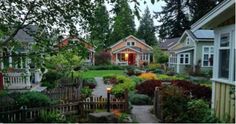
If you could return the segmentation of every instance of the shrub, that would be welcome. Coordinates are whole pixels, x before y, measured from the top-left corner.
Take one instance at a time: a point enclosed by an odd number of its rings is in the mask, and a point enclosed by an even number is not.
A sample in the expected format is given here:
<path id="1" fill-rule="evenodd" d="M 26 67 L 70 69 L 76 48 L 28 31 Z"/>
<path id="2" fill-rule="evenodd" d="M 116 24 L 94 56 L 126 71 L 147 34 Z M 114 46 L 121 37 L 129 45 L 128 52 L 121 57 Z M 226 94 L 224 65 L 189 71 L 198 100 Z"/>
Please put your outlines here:
<path id="1" fill-rule="evenodd" d="M 182 80 L 185 78 L 174 76 L 170 76 L 163 74 L 159 74 L 158 76 L 157 74 L 157 79 L 160 80 L 168 80 L 166 81 L 175 80 Z"/>
<path id="2" fill-rule="evenodd" d="M 131 103 L 131 104 L 136 105 L 151 105 L 152 103 L 152 101 L 150 97 L 146 95 L 142 94 L 138 94 L 132 93 L 134 94 L 129 94 L 129 99 Z"/>
<path id="3" fill-rule="evenodd" d="M 186 113 L 186 115 L 189 117 L 185 118 L 187 122 L 193 122 L 198 123 L 196 122 L 206 123 L 208 122 L 209 124 L 210 119 L 209 121 L 209 116 L 211 116 L 211 109 L 209 108 L 209 104 L 203 100 L 201 99 L 192 99 L 194 100 L 190 100 L 187 104 L 187 109 L 188 109 Z"/>
<path id="4" fill-rule="evenodd" d="M 151 97 L 155 96 L 154 95 L 155 87 L 159 86 L 160 88 L 161 84 L 161 81 L 157 80 L 147 80 L 142 83 L 136 86 L 136 88 L 137 92 L 141 94 L 145 94 Z"/>
<path id="5" fill-rule="evenodd" d="M 82 90 L 80 91 L 82 98 L 86 98 L 92 95 L 92 89 L 91 89 L 87 86 L 84 87 L 80 89 Z"/>
<path id="6" fill-rule="evenodd" d="M 105 84 L 116 84 L 118 82 L 116 78 L 116 76 L 112 75 L 106 75 L 108 76 L 104 76 L 103 79 Z"/>
<path id="7" fill-rule="evenodd" d="M 47 82 L 53 83 L 59 79 L 63 76 L 62 73 L 56 72 L 58 71 L 51 71 L 53 70 L 49 71 L 45 74 L 43 76 L 43 83 L 44 81 Z"/>
<path id="8" fill-rule="evenodd" d="M 122 76 L 117 76 L 117 81 L 118 81 L 117 83 L 119 84 L 114 85 L 112 89 L 112 94 L 113 94 L 117 97 L 122 97 L 124 94 L 125 90 L 131 91 L 134 90 L 135 86 L 135 84 L 132 79 L 128 78 L 130 77 Z"/>
<path id="9" fill-rule="evenodd" d="M 187 106 L 188 98 L 186 97 L 185 96 L 181 89 L 177 88 L 179 87 L 169 85 L 161 88 L 162 101 L 161 108 L 162 106 L 163 118 L 164 122 L 168 122 L 166 123 L 173 122 L 183 122 L 182 118 L 184 118 Z"/>
<path id="10" fill-rule="evenodd" d="M 52 104 L 52 103 L 49 97 L 48 96 L 43 94 L 39 92 L 27 92 L 25 93 L 24 93 L 17 98 L 17 103 L 22 106 L 33 107 L 47 106 Z"/>
<path id="11" fill-rule="evenodd" d="M 94 89 L 95 88 L 97 84 L 94 78 L 84 78 L 83 81 L 84 79 L 83 86 L 87 87 L 86 86 L 90 88 L 90 89 Z"/>
<path id="12" fill-rule="evenodd" d="M 210 88 L 206 86 L 202 86 L 199 84 L 193 84 L 192 82 L 183 80 L 173 80 L 172 83 L 174 85 L 182 88 L 183 89 L 185 94 L 188 95 L 192 96 L 193 98 L 200 99 L 204 99 L 210 102 L 211 98 L 211 88 Z"/>
<path id="13" fill-rule="evenodd" d="M 51 82 L 42 82 L 42 84 L 40 85 L 47 87 L 47 89 L 52 89 L 56 87 L 56 83 L 55 82 L 49 83 Z"/>
<path id="14" fill-rule="evenodd" d="M 129 77 L 134 81 L 135 85 L 141 84 L 143 81 L 143 79 L 139 77 L 135 76 L 131 76 L 133 77 Z"/>
<path id="15" fill-rule="evenodd" d="M 139 75 L 140 78 L 147 80 L 152 80 L 157 79 L 157 78 L 156 74 L 149 72 L 145 73 L 141 73 L 143 74 Z"/>
<path id="16" fill-rule="evenodd" d="M 160 69 L 161 67 L 161 65 L 159 64 L 154 63 L 150 63 L 147 67 L 149 71 L 153 71 L 157 69 Z"/>
<path id="17" fill-rule="evenodd" d="M 115 65 L 97 65 L 95 66 L 88 66 L 87 69 L 90 70 L 123 70 L 129 67 L 125 66 L 121 66 Z"/>
<path id="18" fill-rule="evenodd" d="M 160 69 L 156 69 L 152 71 L 153 73 L 160 74 L 164 74 L 164 70 Z"/>
<path id="19" fill-rule="evenodd" d="M 65 117 L 63 115 L 56 111 L 49 112 L 45 111 L 41 111 L 38 118 L 37 117 L 36 122 L 47 123 L 65 123 L 66 121 Z"/>
<path id="20" fill-rule="evenodd" d="M 111 54 L 110 53 L 105 51 L 102 51 L 96 54 L 95 55 L 95 61 L 96 59 L 95 64 L 96 65 L 110 65 L 111 63 Z"/>

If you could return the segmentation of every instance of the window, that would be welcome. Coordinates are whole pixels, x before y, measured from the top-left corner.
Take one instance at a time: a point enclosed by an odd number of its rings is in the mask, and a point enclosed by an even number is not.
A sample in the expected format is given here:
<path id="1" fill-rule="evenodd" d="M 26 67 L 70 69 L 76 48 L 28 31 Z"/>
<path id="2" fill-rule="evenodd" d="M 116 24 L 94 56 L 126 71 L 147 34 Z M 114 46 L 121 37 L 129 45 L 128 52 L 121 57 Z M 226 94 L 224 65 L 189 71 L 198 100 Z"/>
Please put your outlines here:
<path id="1" fill-rule="evenodd" d="M 135 42 L 127 42 L 127 46 L 135 46 Z"/>
<path id="2" fill-rule="evenodd" d="M 141 56 L 141 60 L 148 60 L 148 53 L 143 53 Z"/>
<path id="3" fill-rule="evenodd" d="M 187 36 L 186 41 L 186 45 L 189 45 L 190 44 L 190 40 Z"/>
<path id="4" fill-rule="evenodd" d="M 213 62 L 214 48 L 213 46 L 203 46 L 202 55 L 202 66 L 205 67 L 209 67 L 213 66 Z"/>
<path id="5" fill-rule="evenodd" d="M 127 42 L 127 46 L 130 46 L 130 42 Z"/>
<path id="6" fill-rule="evenodd" d="M 190 64 L 190 53 L 183 53 L 179 54 L 179 60 L 180 64 Z"/>
<path id="7" fill-rule="evenodd" d="M 172 55 L 171 55 L 169 59 L 169 63 L 172 64 L 176 64 L 177 62 L 177 58 L 176 54 Z"/>
<path id="8" fill-rule="evenodd" d="M 219 70 L 218 74 L 219 78 L 224 78 L 228 79 L 229 77 L 229 68 L 230 52 L 230 47 L 229 43 L 230 39 L 230 33 L 224 33 L 226 34 L 222 34 L 220 37 L 219 55 Z"/>

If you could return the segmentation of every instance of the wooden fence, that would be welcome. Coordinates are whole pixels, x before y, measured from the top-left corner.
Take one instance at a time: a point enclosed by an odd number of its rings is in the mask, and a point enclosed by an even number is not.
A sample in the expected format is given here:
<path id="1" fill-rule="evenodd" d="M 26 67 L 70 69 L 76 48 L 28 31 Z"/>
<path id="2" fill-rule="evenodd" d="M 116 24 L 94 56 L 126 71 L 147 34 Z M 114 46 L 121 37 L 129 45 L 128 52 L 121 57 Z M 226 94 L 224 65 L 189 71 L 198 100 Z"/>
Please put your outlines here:
<path id="1" fill-rule="evenodd" d="M 77 102 L 73 102 L 75 103 L 69 103 L 57 105 L 44 107 L 30 108 L 25 108 L 21 107 L 17 109 L 16 108 L 17 106 L 12 107 L 11 109 L 5 110 L 0 112 L 0 122 L 31 122 L 38 117 L 39 117 L 40 113 L 40 112 L 45 111 L 50 112 L 57 111 L 64 115 L 75 114 L 79 113 L 79 111 L 78 107 L 79 103 Z"/>
<path id="2" fill-rule="evenodd" d="M 74 101 L 78 101 L 80 98 L 80 91 L 82 87 L 83 83 L 83 81 L 78 79 L 70 80 L 72 79 L 66 79 L 65 81 L 61 80 L 57 83 L 59 83 L 59 86 L 55 88 L 50 90 L 46 90 L 41 93 L 47 94 L 46 95 L 53 100 L 60 100 L 65 102 L 65 101 L 69 102 Z"/>
<path id="3" fill-rule="evenodd" d="M 89 97 L 82 101 L 80 101 L 80 105 L 79 106 L 80 112 L 83 112 L 80 114 L 85 114 L 85 115 L 89 113 L 93 112 L 97 110 L 106 110 L 108 106 L 107 103 L 107 98 L 97 97 Z M 109 106 L 111 110 L 118 110 L 122 112 L 128 112 L 129 108 L 128 100 L 127 99 L 123 99 L 111 98 L 110 101 L 110 106 Z"/>

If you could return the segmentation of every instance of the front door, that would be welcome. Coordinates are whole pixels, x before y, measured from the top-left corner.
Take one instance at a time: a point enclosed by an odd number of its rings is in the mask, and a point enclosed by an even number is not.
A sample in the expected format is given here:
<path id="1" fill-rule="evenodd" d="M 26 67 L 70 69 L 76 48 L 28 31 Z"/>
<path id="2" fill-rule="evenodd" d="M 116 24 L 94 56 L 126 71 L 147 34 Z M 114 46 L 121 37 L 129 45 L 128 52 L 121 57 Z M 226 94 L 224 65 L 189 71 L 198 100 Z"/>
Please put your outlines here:
<path id="1" fill-rule="evenodd" d="M 133 53 L 129 53 L 128 58 L 128 64 L 130 65 L 134 65 L 135 63 L 135 54 Z"/>

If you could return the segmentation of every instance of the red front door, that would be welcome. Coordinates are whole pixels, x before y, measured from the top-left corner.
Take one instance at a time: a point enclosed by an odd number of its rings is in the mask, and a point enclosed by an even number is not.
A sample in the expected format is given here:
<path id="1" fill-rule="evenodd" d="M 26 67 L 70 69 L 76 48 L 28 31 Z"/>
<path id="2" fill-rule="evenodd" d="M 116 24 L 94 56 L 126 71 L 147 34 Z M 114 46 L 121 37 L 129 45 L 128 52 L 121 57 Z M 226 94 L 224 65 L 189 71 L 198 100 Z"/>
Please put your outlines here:
<path id="1" fill-rule="evenodd" d="M 135 63 L 135 54 L 133 53 L 129 53 L 128 56 L 128 64 L 130 65 L 134 65 Z"/>

